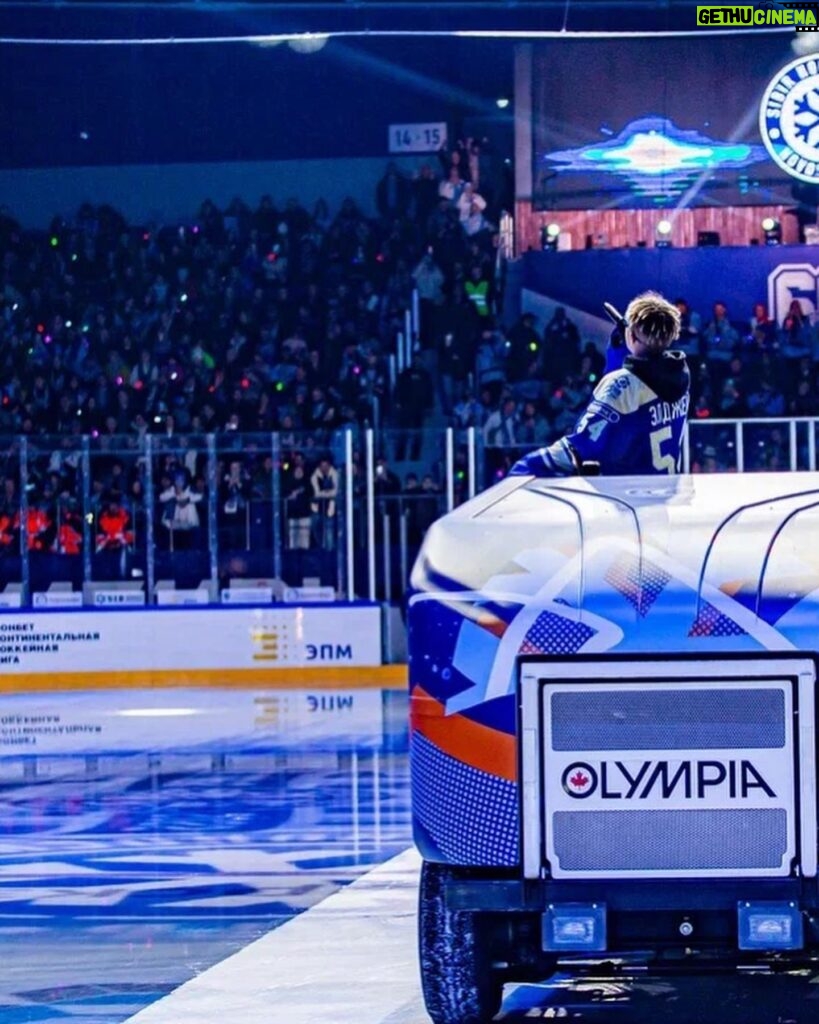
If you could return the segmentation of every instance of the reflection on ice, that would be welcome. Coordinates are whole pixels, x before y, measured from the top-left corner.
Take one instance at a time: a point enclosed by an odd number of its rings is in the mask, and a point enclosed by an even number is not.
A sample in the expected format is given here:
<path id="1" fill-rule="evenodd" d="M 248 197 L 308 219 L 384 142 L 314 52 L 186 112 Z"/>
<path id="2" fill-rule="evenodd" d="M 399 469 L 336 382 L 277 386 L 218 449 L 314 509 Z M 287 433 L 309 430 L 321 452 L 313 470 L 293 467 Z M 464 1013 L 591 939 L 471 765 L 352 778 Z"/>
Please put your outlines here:
<path id="1" fill-rule="evenodd" d="M 309 692 L 179 690 L 0 697 L 0 941 L 4 950 L 4 969 L 0 976 L 0 1018 L 5 1024 L 62 1017 L 113 1024 L 331 894 L 369 868 L 405 849 L 410 843 L 406 748 L 406 698 L 401 692 L 359 691 L 331 712 L 310 712 Z M 153 714 L 180 708 L 195 710 L 193 715 Z"/>

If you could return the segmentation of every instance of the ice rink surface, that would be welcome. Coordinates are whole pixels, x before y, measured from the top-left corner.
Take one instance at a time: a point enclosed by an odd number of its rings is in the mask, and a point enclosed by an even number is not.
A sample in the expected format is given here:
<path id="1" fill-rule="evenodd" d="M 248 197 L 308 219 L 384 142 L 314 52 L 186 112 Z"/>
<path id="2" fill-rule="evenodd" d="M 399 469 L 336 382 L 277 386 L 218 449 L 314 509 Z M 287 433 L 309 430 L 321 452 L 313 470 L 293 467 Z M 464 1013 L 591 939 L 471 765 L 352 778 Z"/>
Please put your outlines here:
<path id="1" fill-rule="evenodd" d="M 209 1024 L 219 1019 L 264 1024 L 284 1019 L 290 1024 L 430 1024 L 423 1005 L 416 963 L 415 907 L 419 858 L 415 850 L 408 850 L 203 974 L 131 1018 L 130 1024 Z M 595 1024 L 617 1021 L 621 1024 L 685 1024 L 714 1021 L 735 1024 L 815 1022 L 819 1008 L 819 976 L 777 977 L 756 975 L 730 978 L 702 976 L 684 981 L 626 969 L 616 974 L 603 965 L 590 968 L 581 981 L 562 974 L 540 985 L 507 986 L 503 1009 L 496 1020 L 522 1023 L 534 1020 L 580 1020 Z"/>
<path id="2" fill-rule="evenodd" d="M 7 754 L 0 759 L 0 1024 L 279 1024 L 426 1024 L 416 960 L 415 908 L 419 859 L 411 848 L 405 695 L 387 691 L 362 703 L 373 722 L 357 711 L 359 730 L 340 728 L 335 739 L 324 730 L 299 737 L 296 715 L 281 748 L 233 736 L 175 750 L 149 740 L 153 729 L 133 732 L 146 749 L 57 756 Z M 800 1024 L 819 1020 L 819 971 L 783 977 L 654 977 L 636 969 L 591 965 L 579 981 L 560 974 L 540 985 L 508 986 L 499 1020 L 518 1022 L 563 1018 L 602 1024 L 689 1024 L 696 1021 L 735 1024 Z M 21 710 L 18 698 L 0 698 L 0 719 Z M 87 721 L 110 698 L 88 693 Z M 157 700 L 124 694 L 119 699 L 144 708 Z M 177 693 L 173 703 L 196 707 L 196 700 Z M 208 707 L 231 695 L 207 695 Z M 62 697 L 49 698 L 58 715 Z"/>
<path id="3" fill-rule="evenodd" d="M 71 741 L 83 754 L 53 753 L 63 740 L 38 732 L 35 754 L 2 753 L 0 767 L 0 1023 L 70 1021 L 79 1024 L 117 1024 L 410 846 L 405 694 L 398 691 L 357 693 L 324 716 L 313 714 L 309 693 L 259 694 L 177 690 L 169 694 L 127 691 L 0 698 L 1 737 L 8 740 L 12 722 L 55 721 L 92 738 Z M 245 701 L 255 707 L 247 735 L 224 731 L 229 711 Z M 103 741 L 92 739 L 98 726 Z"/>

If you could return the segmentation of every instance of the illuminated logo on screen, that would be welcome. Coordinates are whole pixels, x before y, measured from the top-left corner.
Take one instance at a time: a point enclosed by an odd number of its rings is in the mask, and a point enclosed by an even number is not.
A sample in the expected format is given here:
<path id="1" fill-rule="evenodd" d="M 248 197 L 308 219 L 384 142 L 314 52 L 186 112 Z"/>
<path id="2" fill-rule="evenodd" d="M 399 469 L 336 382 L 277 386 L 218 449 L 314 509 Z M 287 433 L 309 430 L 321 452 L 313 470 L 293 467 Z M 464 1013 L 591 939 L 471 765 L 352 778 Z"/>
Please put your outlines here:
<path id="1" fill-rule="evenodd" d="M 780 70 L 767 86 L 760 105 L 759 116 L 760 132 L 766 147 L 774 161 L 790 175 L 802 181 L 812 183 L 819 180 L 819 60 L 814 56 L 804 56 L 796 59 Z"/>
<path id="2" fill-rule="evenodd" d="M 544 160 L 561 165 L 560 170 L 587 173 L 609 172 L 620 176 L 645 193 L 660 195 L 678 191 L 706 170 L 739 169 L 765 159 L 767 155 L 764 147 L 745 143 L 718 142 L 694 130 L 681 130 L 671 120 L 655 116 L 648 116 L 631 121 L 612 139 L 570 150 L 556 151 L 544 155 Z"/>

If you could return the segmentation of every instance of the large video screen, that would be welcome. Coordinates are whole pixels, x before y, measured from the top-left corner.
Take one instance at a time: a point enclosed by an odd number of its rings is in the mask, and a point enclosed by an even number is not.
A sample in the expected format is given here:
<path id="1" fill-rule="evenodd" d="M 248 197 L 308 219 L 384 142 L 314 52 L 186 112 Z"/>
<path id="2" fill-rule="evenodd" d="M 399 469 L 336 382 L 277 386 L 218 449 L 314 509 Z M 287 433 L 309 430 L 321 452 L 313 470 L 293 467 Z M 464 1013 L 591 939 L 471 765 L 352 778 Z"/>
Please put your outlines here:
<path id="1" fill-rule="evenodd" d="M 533 191 L 537 209 L 580 209 L 792 204 L 799 183 L 773 162 L 763 143 L 758 124 L 759 105 L 769 80 L 796 56 L 789 45 L 794 35 L 748 32 L 736 37 L 708 36 L 695 37 L 548 42 L 536 46 L 533 64 Z"/>

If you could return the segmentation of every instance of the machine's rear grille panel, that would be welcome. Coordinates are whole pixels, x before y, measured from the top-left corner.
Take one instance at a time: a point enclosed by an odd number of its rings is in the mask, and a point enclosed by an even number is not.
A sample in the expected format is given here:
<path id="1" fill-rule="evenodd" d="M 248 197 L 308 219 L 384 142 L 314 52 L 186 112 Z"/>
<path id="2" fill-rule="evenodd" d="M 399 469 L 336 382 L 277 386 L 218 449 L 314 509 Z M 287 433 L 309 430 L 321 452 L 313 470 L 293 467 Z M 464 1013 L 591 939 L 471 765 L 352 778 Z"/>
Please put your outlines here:
<path id="1" fill-rule="evenodd" d="M 657 750 L 701 749 L 782 748 L 786 739 L 786 714 L 782 689 L 685 689 L 676 690 L 565 692 L 553 693 L 551 697 L 552 749 L 556 751 Z"/>
<path id="2" fill-rule="evenodd" d="M 576 681 L 559 678 L 541 685 L 542 757 L 541 763 L 546 859 L 554 878 L 715 876 L 726 875 L 786 877 L 792 870 L 797 844 L 795 796 L 797 783 L 792 680 L 780 677 L 664 679 L 657 665 L 658 678 L 595 680 L 593 673 Z"/>
<path id="3" fill-rule="evenodd" d="M 554 848 L 563 871 L 594 872 L 753 869 L 775 869 L 779 867 L 788 848 L 787 815 L 784 809 L 718 810 L 557 812 L 552 816 Z"/>

